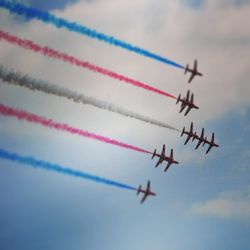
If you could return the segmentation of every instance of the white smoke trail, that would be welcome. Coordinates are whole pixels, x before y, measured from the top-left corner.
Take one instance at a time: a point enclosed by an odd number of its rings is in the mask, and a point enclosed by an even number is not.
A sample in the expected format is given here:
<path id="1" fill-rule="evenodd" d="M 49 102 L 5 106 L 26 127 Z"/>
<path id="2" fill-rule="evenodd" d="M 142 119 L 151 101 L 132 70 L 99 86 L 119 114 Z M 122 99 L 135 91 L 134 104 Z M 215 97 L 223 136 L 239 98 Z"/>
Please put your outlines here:
<path id="1" fill-rule="evenodd" d="M 11 70 L 6 69 L 3 65 L 0 65 L 0 78 L 5 82 L 9 84 L 16 85 L 30 89 L 34 91 L 36 90 L 62 97 L 65 97 L 78 103 L 86 104 L 120 114 L 121 115 L 132 118 L 161 127 L 166 128 L 177 131 L 181 131 L 180 130 L 162 122 L 155 120 L 137 113 L 127 110 L 122 107 L 116 106 L 111 103 L 105 102 L 89 96 L 87 96 L 81 93 L 78 93 L 69 89 L 60 87 L 54 84 L 52 84 L 42 80 L 37 80 L 27 75 L 23 75 L 18 72 Z"/>

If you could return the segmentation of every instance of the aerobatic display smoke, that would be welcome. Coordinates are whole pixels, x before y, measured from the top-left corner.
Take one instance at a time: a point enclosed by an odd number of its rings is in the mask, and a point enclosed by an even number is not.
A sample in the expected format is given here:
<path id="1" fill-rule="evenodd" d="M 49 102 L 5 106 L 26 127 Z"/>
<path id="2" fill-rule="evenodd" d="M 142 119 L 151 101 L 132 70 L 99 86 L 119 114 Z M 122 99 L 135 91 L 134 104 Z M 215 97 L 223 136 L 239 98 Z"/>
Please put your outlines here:
<path id="1" fill-rule="evenodd" d="M 1 30 L 0 31 L 0 40 L 4 40 L 11 44 L 19 46 L 23 48 L 31 50 L 34 52 L 42 54 L 51 58 L 61 60 L 75 66 L 88 69 L 88 70 L 119 80 L 120 82 L 124 82 L 143 89 L 165 96 L 176 99 L 175 96 L 166 92 L 150 86 L 146 84 L 111 71 L 92 64 L 86 61 L 81 60 L 62 52 L 53 49 L 48 47 L 43 47 L 29 40 L 22 39 Z"/>
<path id="2" fill-rule="evenodd" d="M 0 65 L 0 78 L 9 84 L 16 85 L 30 89 L 34 91 L 36 90 L 44 92 L 48 94 L 52 94 L 60 97 L 64 97 L 77 103 L 87 104 L 92 106 L 113 112 L 117 113 L 124 116 L 132 118 L 161 127 L 171 129 L 176 131 L 180 131 L 179 130 L 171 126 L 159 121 L 150 118 L 114 105 L 111 103 L 105 102 L 92 97 L 87 96 L 82 93 L 78 93 L 66 88 L 61 87 L 57 85 L 49 83 L 45 81 L 35 79 L 27 75 L 23 75 L 23 74 L 6 69 L 4 66 Z"/>
<path id="3" fill-rule="evenodd" d="M 51 128 L 55 129 L 59 131 L 63 131 L 67 132 L 91 139 L 97 140 L 106 143 L 110 144 L 135 151 L 143 153 L 152 154 L 152 153 L 148 151 L 138 147 L 131 145 L 112 139 L 99 135 L 83 130 L 76 128 L 73 127 L 67 124 L 60 123 L 47 118 L 42 117 L 35 114 L 29 113 L 22 110 L 15 109 L 2 104 L 0 104 L 0 114 L 3 115 L 11 117 L 15 117 L 19 119 L 20 120 L 25 120 L 29 122 L 39 124 L 45 127 Z"/>
<path id="4" fill-rule="evenodd" d="M 28 165 L 35 168 L 46 169 L 44 170 L 54 171 L 62 174 L 85 179 L 117 187 L 121 188 L 135 191 L 137 188 L 121 183 L 108 179 L 94 175 L 89 174 L 81 171 L 75 170 L 70 168 L 66 168 L 57 164 L 52 163 L 39 160 L 36 159 L 32 157 L 22 156 L 18 154 L 11 152 L 9 152 L 5 150 L 0 148 L 0 158 L 12 161 L 17 163 L 22 164 Z"/>
<path id="5" fill-rule="evenodd" d="M 123 41 L 111 36 L 106 35 L 102 33 L 98 32 L 83 25 L 72 22 L 62 18 L 56 16 L 52 14 L 41 10 L 26 6 L 20 3 L 16 3 L 15 1 L 8 1 L 0 0 L 0 7 L 7 9 L 10 13 L 22 15 L 28 19 L 34 19 L 39 20 L 45 23 L 51 24 L 58 28 L 64 28 L 71 32 L 75 32 L 79 34 L 87 36 L 107 43 L 136 53 L 141 55 L 161 62 L 184 70 L 183 66 L 173 61 L 161 56 Z"/>

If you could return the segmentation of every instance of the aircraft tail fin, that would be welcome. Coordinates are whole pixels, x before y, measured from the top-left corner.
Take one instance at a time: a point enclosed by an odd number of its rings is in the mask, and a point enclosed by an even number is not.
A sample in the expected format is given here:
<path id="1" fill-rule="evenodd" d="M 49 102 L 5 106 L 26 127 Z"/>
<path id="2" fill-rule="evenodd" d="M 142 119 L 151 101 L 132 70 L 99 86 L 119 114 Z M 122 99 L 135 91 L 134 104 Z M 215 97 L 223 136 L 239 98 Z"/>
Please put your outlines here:
<path id="1" fill-rule="evenodd" d="M 189 69 L 189 64 L 187 64 L 185 70 L 184 74 L 186 74 Z"/>
<path id="2" fill-rule="evenodd" d="M 155 157 L 156 153 L 156 148 L 154 151 L 151 159 L 153 159 Z"/>
<path id="3" fill-rule="evenodd" d="M 184 134 L 185 130 L 185 126 L 184 125 L 181 135 L 181 138 Z"/>
<path id="4" fill-rule="evenodd" d="M 137 191 L 137 194 L 138 196 L 141 191 L 141 185 L 140 185 Z"/>
<path id="5" fill-rule="evenodd" d="M 180 93 L 177 99 L 176 103 L 177 105 L 180 101 L 181 95 Z"/>
<path id="6" fill-rule="evenodd" d="M 190 129 L 190 133 L 193 133 L 193 122 L 191 122 Z"/>

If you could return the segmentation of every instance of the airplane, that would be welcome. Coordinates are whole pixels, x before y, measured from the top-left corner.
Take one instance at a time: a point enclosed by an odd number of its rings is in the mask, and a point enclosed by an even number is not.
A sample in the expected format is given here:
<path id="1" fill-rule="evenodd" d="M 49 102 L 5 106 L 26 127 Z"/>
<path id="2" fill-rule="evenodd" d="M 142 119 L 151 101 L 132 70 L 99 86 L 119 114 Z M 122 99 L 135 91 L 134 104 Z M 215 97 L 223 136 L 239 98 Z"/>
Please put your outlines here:
<path id="1" fill-rule="evenodd" d="M 175 160 L 174 161 L 173 154 L 173 149 L 171 149 L 170 155 L 169 157 L 165 155 L 165 144 L 164 144 L 162 149 L 162 153 L 161 154 L 157 154 L 156 149 L 155 150 L 153 154 L 152 155 L 152 160 L 155 156 L 159 157 L 159 159 L 155 166 L 156 167 L 158 167 L 163 161 L 167 161 L 168 163 L 164 171 L 165 173 L 171 165 L 171 164 L 176 163 L 174 164 L 178 164 L 180 163 Z"/>
<path id="2" fill-rule="evenodd" d="M 195 60 L 194 63 L 194 67 L 193 69 L 189 68 L 189 64 L 186 65 L 188 66 L 186 66 L 184 74 L 187 74 L 185 73 L 190 72 L 191 74 L 190 79 L 189 77 L 188 83 L 192 83 L 191 82 L 194 78 L 196 75 L 202 76 L 203 74 L 199 72 L 198 73 L 197 66 L 197 60 Z"/>
<path id="3" fill-rule="evenodd" d="M 192 108 L 199 109 L 199 107 L 194 104 L 194 95 L 192 92 L 191 96 L 191 100 L 190 97 L 190 92 L 188 89 L 186 96 L 187 97 L 181 98 L 181 93 L 178 97 L 176 103 L 177 105 L 180 101 L 182 103 L 181 106 L 181 108 L 179 112 L 180 113 L 187 107 L 188 107 L 184 115 L 186 116 L 190 111 Z"/>
<path id="4" fill-rule="evenodd" d="M 213 147 L 219 147 L 219 145 L 214 142 L 215 136 L 213 132 L 212 135 L 211 141 L 208 141 L 207 138 L 207 136 L 204 141 L 203 146 L 207 143 L 209 146 L 206 152 L 207 155 L 208 153 L 212 148 Z"/>
<path id="5" fill-rule="evenodd" d="M 198 140 L 198 143 L 195 148 L 196 151 L 203 141 L 203 146 L 205 142 L 204 133 L 204 128 L 202 128 L 202 131 L 200 136 L 199 136 L 196 134 L 194 135 L 193 140 L 193 142 L 195 138 L 196 139 Z"/>
<path id="6" fill-rule="evenodd" d="M 182 138 L 183 134 L 187 134 L 188 135 L 186 140 L 184 144 L 185 145 L 187 144 L 189 140 L 193 137 L 193 139 L 192 139 L 193 141 L 196 135 L 196 132 L 193 132 L 193 122 L 191 122 L 190 129 L 189 131 L 185 131 L 185 125 L 183 128 L 181 136 Z"/>
<path id="7" fill-rule="evenodd" d="M 156 193 L 152 192 L 150 189 L 150 182 L 148 179 L 147 186 L 146 190 L 143 190 L 141 184 L 139 187 L 137 191 L 137 195 L 140 195 L 138 194 L 142 193 L 144 194 L 141 200 L 141 204 L 144 202 L 149 195 L 154 196 L 156 196 Z"/>

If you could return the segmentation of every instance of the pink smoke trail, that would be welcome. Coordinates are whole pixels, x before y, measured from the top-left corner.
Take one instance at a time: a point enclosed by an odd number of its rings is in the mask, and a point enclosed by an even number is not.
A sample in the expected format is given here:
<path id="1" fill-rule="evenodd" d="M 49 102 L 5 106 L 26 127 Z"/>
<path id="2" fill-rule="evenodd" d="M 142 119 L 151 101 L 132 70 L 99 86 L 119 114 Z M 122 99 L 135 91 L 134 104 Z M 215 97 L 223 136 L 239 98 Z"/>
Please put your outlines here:
<path id="1" fill-rule="evenodd" d="M 60 123 L 34 114 L 26 112 L 22 110 L 15 109 L 2 104 L 0 104 L 0 114 L 3 115 L 11 117 L 15 117 L 19 119 L 20 120 L 25 120 L 29 122 L 39 124 L 45 127 L 52 128 L 57 129 L 55 130 L 70 132 L 68 133 L 74 134 L 92 139 L 101 141 L 102 142 L 129 149 L 143 153 L 152 154 L 152 153 L 148 151 L 135 146 L 134 146 L 112 139 L 86 131 L 76 128 L 72 127 L 69 125 Z"/>
<path id="2" fill-rule="evenodd" d="M 22 39 L 6 32 L 0 30 L 0 39 L 7 41 L 9 43 L 20 46 L 20 47 L 31 50 L 34 52 L 43 54 L 43 55 L 56 59 L 58 59 L 76 66 L 89 69 L 90 70 L 116 79 L 120 81 L 125 82 L 144 89 L 150 91 L 172 98 L 176 99 L 177 98 L 173 95 L 158 89 L 136 80 L 127 77 L 114 72 L 108 70 L 92 64 L 86 61 L 81 60 L 62 52 L 52 49 L 48 47 L 43 47 L 29 40 Z"/>

